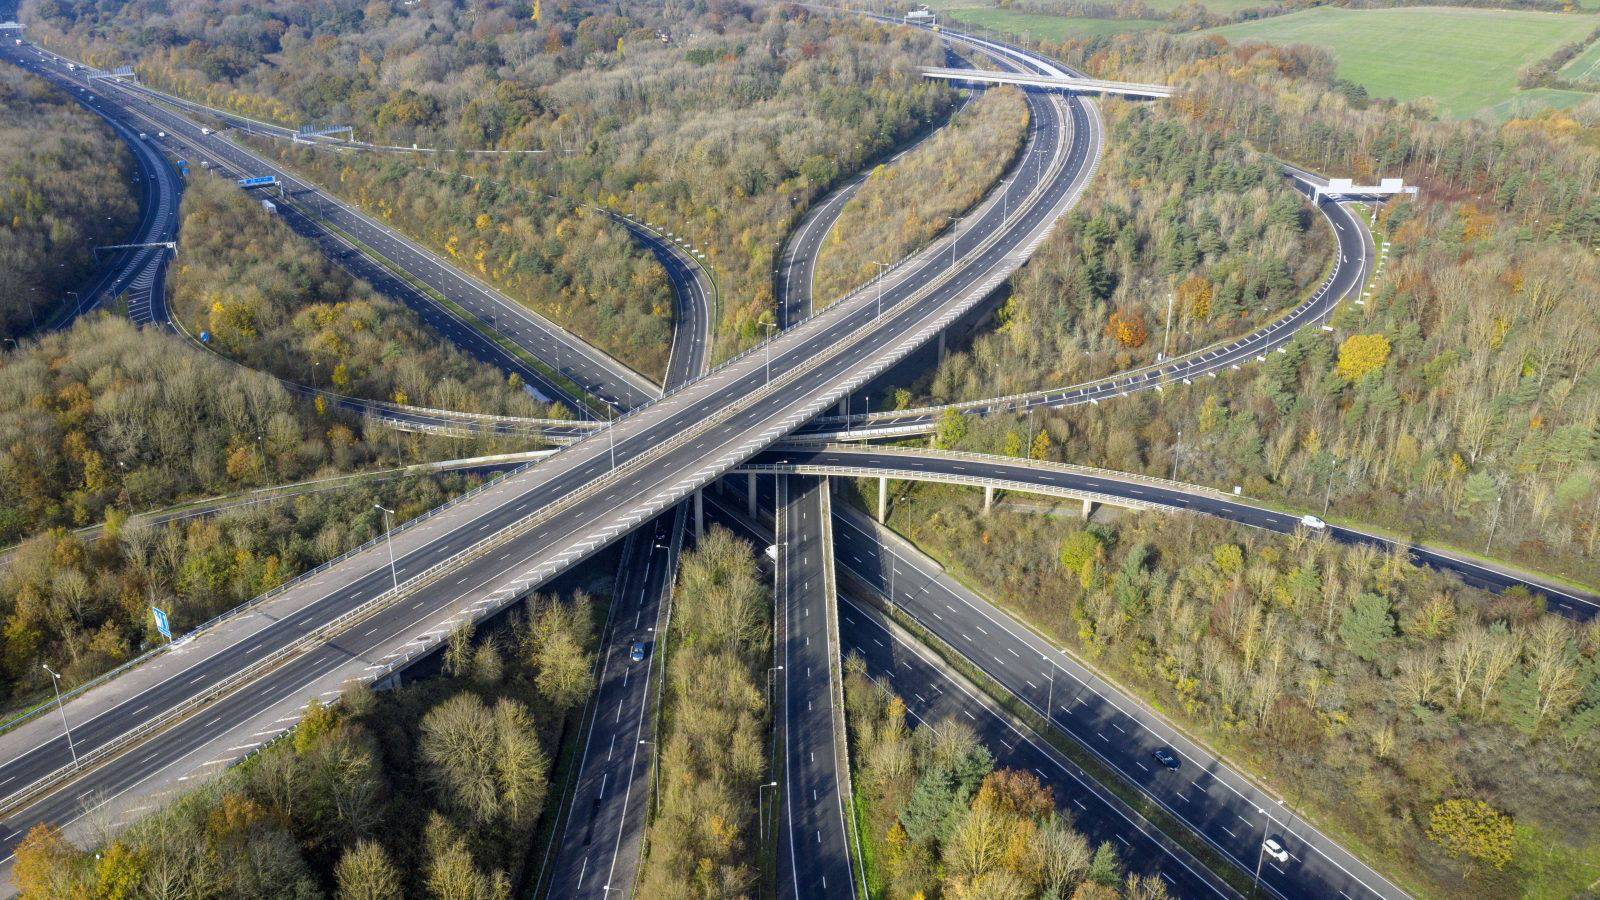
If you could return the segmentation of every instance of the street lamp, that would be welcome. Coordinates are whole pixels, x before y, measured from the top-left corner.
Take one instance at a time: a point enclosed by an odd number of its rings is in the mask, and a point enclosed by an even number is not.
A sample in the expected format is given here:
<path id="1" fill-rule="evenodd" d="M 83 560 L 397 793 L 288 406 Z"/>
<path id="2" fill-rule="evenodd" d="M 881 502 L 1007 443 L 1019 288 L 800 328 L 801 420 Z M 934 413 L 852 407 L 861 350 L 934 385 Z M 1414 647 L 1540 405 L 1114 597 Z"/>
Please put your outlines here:
<path id="1" fill-rule="evenodd" d="M 660 801 L 660 777 L 659 754 L 652 754 L 652 767 L 655 771 L 655 791 L 658 804 Z M 658 746 L 654 741 L 639 739 L 639 745 L 645 745 Z"/>
<path id="2" fill-rule="evenodd" d="M 1258 848 L 1258 860 L 1255 868 L 1254 879 L 1252 886 L 1252 897 L 1254 896 L 1259 886 L 1261 875 L 1261 870 L 1264 858 L 1264 852 L 1267 835 L 1267 828 L 1268 820 L 1264 819 L 1261 842 Z M 1264 810 L 1258 808 L 1257 812 L 1264 815 Z"/>
<path id="3" fill-rule="evenodd" d="M 59 687 L 60 675 L 52 670 L 47 664 L 41 667 L 52 676 L 58 707 L 73 760 L 75 769 L 81 767 L 75 751 L 75 747 L 70 730 L 70 726 L 64 712 L 64 707 Z"/>
<path id="4" fill-rule="evenodd" d="M 879 267 L 877 275 L 877 311 L 876 318 L 881 321 L 882 309 L 882 298 L 883 284 L 882 280 L 885 270 L 891 268 L 891 264 L 875 261 L 871 261 L 874 265 Z"/>
<path id="5" fill-rule="evenodd" d="M 951 257 L 950 268 L 952 272 L 956 262 L 956 254 L 958 239 L 956 232 L 957 224 L 951 225 Z M 946 218 L 953 223 L 959 223 L 963 217 L 955 216 L 947 216 Z"/>
<path id="6" fill-rule="evenodd" d="M 765 819 L 763 803 L 764 795 L 763 791 L 768 788 L 776 788 L 779 784 L 776 780 L 765 784 L 758 785 L 758 814 L 760 841 L 764 844 L 766 839 L 765 834 L 766 819 Z"/>
<path id="7" fill-rule="evenodd" d="M 602 396 L 600 398 L 605 405 L 607 416 L 610 462 L 611 469 L 615 471 L 616 467 L 615 444 L 615 432 L 613 427 L 614 421 L 613 417 L 614 405 L 610 398 Z"/>
<path id="8" fill-rule="evenodd" d="M 1174 445 L 1172 471 L 1169 480 L 1176 481 L 1176 477 L 1179 463 L 1179 457 L 1181 450 L 1181 444 L 1182 432 L 1180 428 L 1177 433 L 1177 437 Z"/>
<path id="9" fill-rule="evenodd" d="M 777 326 L 774 322 L 762 322 L 759 324 L 768 329 L 766 341 L 765 340 L 766 364 L 765 368 L 766 374 L 766 383 L 770 387 L 770 371 L 772 332 Z"/>
<path id="10" fill-rule="evenodd" d="M 1041 654 L 1041 660 L 1046 662 L 1050 667 L 1049 674 L 1049 682 L 1046 711 L 1047 717 L 1047 722 L 1053 722 L 1053 690 L 1055 666 L 1045 655 Z"/>
<path id="11" fill-rule="evenodd" d="M 393 545 L 393 538 L 389 520 L 390 515 L 394 515 L 394 511 L 375 503 L 373 507 L 384 513 L 386 541 L 391 565 L 391 574 L 395 592 L 399 594 L 399 587 Z"/>

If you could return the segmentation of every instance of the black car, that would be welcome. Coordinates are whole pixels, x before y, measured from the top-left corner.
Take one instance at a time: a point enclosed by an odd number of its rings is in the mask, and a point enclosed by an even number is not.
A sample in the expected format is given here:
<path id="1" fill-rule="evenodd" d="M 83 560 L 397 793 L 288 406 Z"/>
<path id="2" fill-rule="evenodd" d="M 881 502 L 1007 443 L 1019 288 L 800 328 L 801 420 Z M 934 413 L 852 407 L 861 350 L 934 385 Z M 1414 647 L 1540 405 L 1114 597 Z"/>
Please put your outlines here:
<path id="1" fill-rule="evenodd" d="M 1167 748 L 1159 748 L 1152 753 L 1153 757 L 1164 766 L 1172 770 L 1176 770 L 1180 768 L 1180 759 Z"/>

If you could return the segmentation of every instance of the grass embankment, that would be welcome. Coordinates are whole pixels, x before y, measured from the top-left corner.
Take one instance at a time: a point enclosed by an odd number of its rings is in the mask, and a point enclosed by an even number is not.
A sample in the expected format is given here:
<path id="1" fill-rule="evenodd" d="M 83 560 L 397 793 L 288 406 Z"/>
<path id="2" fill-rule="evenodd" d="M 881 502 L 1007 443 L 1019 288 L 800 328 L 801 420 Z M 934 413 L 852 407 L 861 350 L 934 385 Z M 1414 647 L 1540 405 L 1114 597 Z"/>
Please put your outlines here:
<path id="1" fill-rule="evenodd" d="M 1527 11 L 1448 8 L 1410 8 L 1361 10 L 1321 7 L 1288 15 L 1222 27 L 1211 31 L 1233 42 L 1254 39 L 1281 44 L 1308 44 L 1324 48 L 1338 59 L 1338 76 L 1363 85 L 1371 95 L 1409 101 L 1432 97 L 1441 116 L 1500 120 L 1523 104 L 1569 105 L 1586 95 L 1563 91 L 1521 91 L 1517 86 L 1517 71 L 1527 63 L 1547 57 L 1561 45 L 1582 39 L 1595 27 L 1592 18 Z"/>

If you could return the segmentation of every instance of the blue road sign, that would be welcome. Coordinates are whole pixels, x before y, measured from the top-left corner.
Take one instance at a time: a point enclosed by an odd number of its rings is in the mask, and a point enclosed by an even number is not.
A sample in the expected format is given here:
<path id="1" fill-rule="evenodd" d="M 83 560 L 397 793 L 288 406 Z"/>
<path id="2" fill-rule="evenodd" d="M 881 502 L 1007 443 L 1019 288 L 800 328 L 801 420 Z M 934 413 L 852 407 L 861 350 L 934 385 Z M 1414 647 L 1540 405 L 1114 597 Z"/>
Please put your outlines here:
<path id="1" fill-rule="evenodd" d="M 276 176 L 263 176 L 240 179 L 237 184 L 243 188 L 248 188 L 260 186 L 274 185 L 278 183 Z"/>
<path id="2" fill-rule="evenodd" d="M 169 642 L 172 638 L 167 613 L 156 607 L 151 607 L 157 629 Z"/>

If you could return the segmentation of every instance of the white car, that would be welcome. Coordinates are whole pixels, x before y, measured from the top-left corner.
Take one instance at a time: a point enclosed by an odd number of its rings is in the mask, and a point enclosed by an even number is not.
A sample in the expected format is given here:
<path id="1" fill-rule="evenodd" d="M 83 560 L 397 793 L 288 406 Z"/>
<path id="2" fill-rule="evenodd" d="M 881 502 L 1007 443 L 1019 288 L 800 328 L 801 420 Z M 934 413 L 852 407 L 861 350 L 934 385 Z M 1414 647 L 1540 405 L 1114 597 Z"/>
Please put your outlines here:
<path id="1" fill-rule="evenodd" d="M 1280 864 L 1287 863 L 1289 859 L 1289 854 L 1277 840 L 1269 837 L 1263 842 L 1263 852 Z"/>
<path id="2" fill-rule="evenodd" d="M 214 131 L 208 127 L 202 127 L 201 131 L 203 135 L 211 135 Z"/>
<path id="3" fill-rule="evenodd" d="M 1306 514 L 1300 518 L 1300 524 L 1305 527 L 1317 530 L 1325 529 L 1327 525 L 1324 521 L 1314 515 Z"/>

